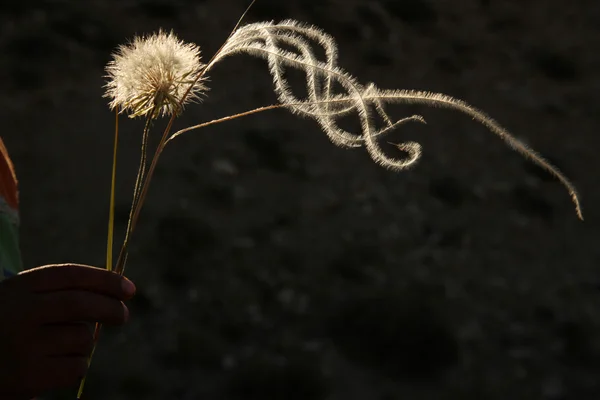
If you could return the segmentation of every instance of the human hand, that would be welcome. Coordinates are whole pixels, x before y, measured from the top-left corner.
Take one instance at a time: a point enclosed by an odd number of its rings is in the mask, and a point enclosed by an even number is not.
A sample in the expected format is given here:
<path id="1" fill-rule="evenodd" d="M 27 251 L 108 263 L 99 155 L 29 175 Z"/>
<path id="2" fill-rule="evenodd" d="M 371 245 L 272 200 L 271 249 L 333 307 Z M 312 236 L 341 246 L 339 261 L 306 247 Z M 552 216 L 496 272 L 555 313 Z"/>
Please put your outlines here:
<path id="1" fill-rule="evenodd" d="M 39 267 L 0 282 L 0 399 L 30 399 L 49 390 L 75 385 L 85 375 L 89 356 L 93 347 L 93 331 L 86 323 L 95 322 L 111 325 L 121 325 L 127 321 L 129 312 L 123 301 L 131 298 L 135 293 L 135 286 L 127 279 L 113 272 L 84 265 L 65 264 Z"/>

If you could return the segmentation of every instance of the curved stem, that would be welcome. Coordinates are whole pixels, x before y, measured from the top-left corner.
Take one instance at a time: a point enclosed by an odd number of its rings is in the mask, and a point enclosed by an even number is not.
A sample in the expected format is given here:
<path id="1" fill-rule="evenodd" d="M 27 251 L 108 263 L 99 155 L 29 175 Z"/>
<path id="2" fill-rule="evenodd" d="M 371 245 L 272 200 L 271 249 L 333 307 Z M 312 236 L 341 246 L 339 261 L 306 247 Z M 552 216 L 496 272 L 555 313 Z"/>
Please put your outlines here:
<path id="1" fill-rule="evenodd" d="M 175 138 L 187 132 L 223 122 L 258 113 L 265 111 L 304 105 L 330 104 L 339 103 L 346 103 L 351 101 L 348 99 L 333 99 L 335 100 L 330 100 L 314 102 L 303 102 L 287 104 L 277 104 L 255 108 L 251 110 L 225 117 L 220 118 L 185 128 L 178 131 L 173 134 L 166 140 L 165 145 Z M 423 119 L 419 116 L 413 116 L 408 119 Z M 404 122 L 404 119 L 395 123 Z"/>
<path id="2" fill-rule="evenodd" d="M 230 116 L 220 118 L 179 130 L 168 138 L 165 143 L 165 145 L 178 136 L 189 131 L 224 122 L 245 116 L 251 115 L 260 112 L 274 109 L 283 108 L 290 105 L 275 104 L 277 105 L 273 105 L 261 107 L 248 111 L 237 114 Z"/>

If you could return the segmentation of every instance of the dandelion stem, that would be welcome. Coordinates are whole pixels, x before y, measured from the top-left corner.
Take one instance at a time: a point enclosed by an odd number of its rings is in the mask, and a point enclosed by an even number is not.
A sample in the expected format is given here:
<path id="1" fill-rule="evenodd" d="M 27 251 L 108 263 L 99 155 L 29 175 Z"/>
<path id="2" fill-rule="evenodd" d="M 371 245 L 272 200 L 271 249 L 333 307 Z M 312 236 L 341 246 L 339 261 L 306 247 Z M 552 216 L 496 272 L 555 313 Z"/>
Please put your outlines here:
<path id="1" fill-rule="evenodd" d="M 177 114 L 176 112 L 171 115 L 168 124 L 158 145 L 154 155 L 151 161 L 150 167 L 147 174 L 140 182 L 140 189 L 137 198 L 132 204 L 131 212 L 128 224 L 127 233 L 119 254 L 115 269 L 117 273 L 123 274 L 124 272 L 128 249 L 129 240 L 135 228 L 140 209 L 145 199 L 148 188 L 149 182 L 153 174 L 156 164 L 164 146 L 166 140 Z M 182 102 L 180 102 L 181 107 Z"/>
<path id="2" fill-rule="evenodd" d="M 147 162 L 148 140 L 151 124 L 156 112 L 159 108 L 161 104 L 155 104 L 146 121 L 142 137 L 140 162 L 133 193 L 133 197 L 124 240 L 124 245 L 126 248 L 131 236 L 132 228 L 132 217 L 135 209 L 140 199 L 141 190 L 145 177 Z M 117 261 L 116 272 L 122 274 L 126 263 L 127 256 L 127 252 L 121 252 Z"/>
<path id="3" fill-rule="evenodd" d="M 147 161 L 147 157 L 148 139 L 150 127 L 151 126 L 152 114 L 150 114 L 146 121 L 145 127 L 143 132 L 142 139 L 140 161 L 139 169 L 134 188 L 132 207 L 130 213 L 128 224 L 126 232 L 127 235 L 125 240 L 129 239 L 128 238 L 129 230 L 131 221 L 131 217 L 133 212 L 133 208 L 138 201 L 142 184 L 146 170 Z M 152 113 L 156 112 L 157 107 L 155 106 Z"/>

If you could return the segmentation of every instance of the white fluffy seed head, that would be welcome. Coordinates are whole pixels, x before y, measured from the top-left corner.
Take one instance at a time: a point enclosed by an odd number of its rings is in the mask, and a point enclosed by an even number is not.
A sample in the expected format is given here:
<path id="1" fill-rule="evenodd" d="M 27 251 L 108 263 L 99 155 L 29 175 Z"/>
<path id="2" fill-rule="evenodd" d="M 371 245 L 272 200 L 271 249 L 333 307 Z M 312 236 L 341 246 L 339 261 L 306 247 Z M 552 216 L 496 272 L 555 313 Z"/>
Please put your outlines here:
<path id="1" fill-rule="evenodd" d="M 154 119 L 159 116 L 172 115 L 176 110 L 181 111 L 178 106 L 180 101 L 204 67 L 200 60 L 200 50 L 198 46 L 192 43 L 186 43 L 178 39 L 173 32 L 167 33 L 161 30 L 157 33 L 143 37 L 135 37 L 130 44 L 120 46 L 113 56 L 113 60 L 109 62 L 106 68 L 108 82 L 105 86 L 106 91 L 104 96 L 111 99 L 109 106 L 114 110 L 117 106 L 120 112 L 127 112 L 131 118 L 141 116 L 149 116 Z M 182 105 L 189 102 L 200 99 L 199 94 L 208 90 L 204 83 L 206 79 L 203 77 L 195 82 Z"/>

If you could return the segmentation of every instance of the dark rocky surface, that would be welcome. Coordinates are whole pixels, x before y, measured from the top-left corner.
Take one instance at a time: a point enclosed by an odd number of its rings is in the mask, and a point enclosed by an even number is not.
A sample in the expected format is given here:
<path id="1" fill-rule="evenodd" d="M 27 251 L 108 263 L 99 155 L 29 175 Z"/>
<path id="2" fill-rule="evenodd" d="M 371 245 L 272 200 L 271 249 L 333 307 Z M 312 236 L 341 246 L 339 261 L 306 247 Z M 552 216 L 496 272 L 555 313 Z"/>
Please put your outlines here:
<path id="1" fill-rule="evenodd" d="M 277 110 L 181 136 L 163 155 L 135 236 L 127 274 L 137 282 L 139 293 L 131 305 L 132 321 L 126 328 L 105 330 L 88 380 L 87 399 L 369 399 L 588 400 L 600 397 L 600 223 L 598 92 L 600 88 L 600 7 L 596 1 L 372 0 L 258 1 L 246 22 L 291 18 L 317 25 L 338 39 L 341 65 L 363 83 L 374 81 L 381 88 L 411 88 L 442 92 L 462 99 L 486 111 L 567 173 L 581 191 L 586 221 L 579 223 L 564 188 L 469 118 L 453 112 L 417 107 L 396 107 L 395 116 L 423 113 L 429 125 L 405 125 L 394 137 L 422 142 L 425 155 L 415 168 L 400 175 L 374 166 L 364 150 L 344 150 L 332 146 L 314 123 Z M 14 159 L 20 179 L 22 202 L 22 245 L 27 266 L 69 261 L 98 265 L 104 264 L 113 118 L 102 96 L 103 70 L 113 48 L 137 34 L 172 27 L 182 39 L 200 44 L 207 59 L 220 46 L 246 5 L 246 1 L 9 1 L 0 4 L 0 63 L 2 135 Z M 265 62 L 240 55 L 225 61 L 211 75 L 209 98 L 201 105 L 191 106 L 176 125 L 181 127 L 271 103 L 275 99 Z M 118 229 L 124 231 L 137 160 L 140 122 L 123 119 L 119 160 Z M 73 391 L 50 398 L 75 398 Z"/>

